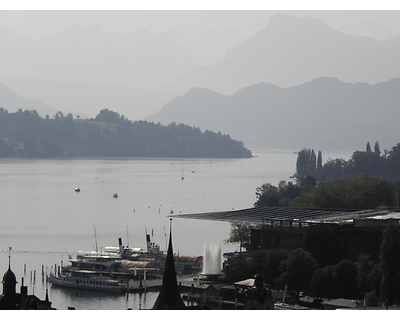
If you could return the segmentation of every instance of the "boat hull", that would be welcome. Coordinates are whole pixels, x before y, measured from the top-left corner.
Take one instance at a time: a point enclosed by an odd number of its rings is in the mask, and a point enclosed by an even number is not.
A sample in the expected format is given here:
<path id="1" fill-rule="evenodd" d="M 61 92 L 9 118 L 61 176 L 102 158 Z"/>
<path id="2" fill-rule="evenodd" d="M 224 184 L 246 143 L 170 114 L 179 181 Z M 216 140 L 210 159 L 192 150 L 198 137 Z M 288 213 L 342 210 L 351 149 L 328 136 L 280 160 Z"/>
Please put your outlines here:
<path id="1" fill-rule="evenodd" d="M 75 277 L 66 276 L 62 276 L 58 277 L 53 276 L 49 278 L 52 285 L 53 285 L 71 288 L 75 288 L 82 289 L 103 291 L 124 292 L 128 290 L 127 284 L 126 286 L 120 281 L 108 279 L 90 279 Z"/>

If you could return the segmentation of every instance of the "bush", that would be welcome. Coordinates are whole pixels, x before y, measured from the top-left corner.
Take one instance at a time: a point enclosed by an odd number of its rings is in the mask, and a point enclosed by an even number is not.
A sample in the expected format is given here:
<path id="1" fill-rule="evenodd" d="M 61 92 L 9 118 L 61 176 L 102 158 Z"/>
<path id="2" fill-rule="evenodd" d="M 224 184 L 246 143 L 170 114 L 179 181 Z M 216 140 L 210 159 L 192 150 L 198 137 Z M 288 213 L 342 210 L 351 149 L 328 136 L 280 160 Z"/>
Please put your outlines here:
<path id="1" fill-rule="evenodd" d="M 379 306 L 380 302 L 380 301 L 375 290 L 373 290 L 371 291 L 366 293 L 365 296 L 365 303 L 367 307 L 374 307 Z"/>

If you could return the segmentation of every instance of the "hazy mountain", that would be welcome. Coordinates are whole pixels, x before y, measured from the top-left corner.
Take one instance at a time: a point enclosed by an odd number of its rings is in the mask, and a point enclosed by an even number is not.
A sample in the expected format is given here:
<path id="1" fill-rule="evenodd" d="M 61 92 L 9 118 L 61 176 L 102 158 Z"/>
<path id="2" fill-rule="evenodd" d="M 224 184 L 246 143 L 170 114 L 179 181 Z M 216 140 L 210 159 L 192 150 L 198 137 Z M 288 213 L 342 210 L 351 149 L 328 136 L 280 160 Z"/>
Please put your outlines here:
<path id="1" fill-rule="evenodd" d="M 174 96 L 173 94 L 159 91 L 133 88 L 128 87 L 108 86 L 97 85 L 79 82 L 62 82 L 42 80 L 26 78 L 9 78 L 2 81 L 15 92 L 28 99 L 37 98 L 49 105 L 54 107 L 65 114 L 71 113 L 74 115 L 78 114 L 82 117 L 82 113 L 91 118 L 96 116 L 101 109 L 113 109 L 131 120 L 136 120 L 143 119 L 147 116 L 159 110 L 166 101 L 170 101 Z"/>
<path id="2" fill-rule="evenodd" d="M 178 89 L 186 91 L 194 87 L 205 87 L 221 93 L 230 94 L 243 87 L 261 82 L 273 83 L 283 87 L 288 87 L 301 84 L 317 77 L 325 76 L 334 77 L 347 82 L 365 82 L 370 84 L 385 81 L 400 75 L 400 37 L 382 41 L 375 40 L 371 38 L 350 36 L 334 29 L 313 18 L 298 18 L 281 13 L 271 17 L 265 28 L 261 30 L 253 37 L 228 52 L 225 59 L 211 66 L 201 67 L 191 71 L 177 81 L 170 88 Z"/>
<path id="3" fill-rule="evenodd" d="M 183 48 L 186 48 L 191 55 L 200 59 L 206 64 L 214 64 L 225 58 L 227 51 L 242 44 L 248 38 L 235 29 L 219 29 L 215 30 L 211 30 L 192 34 L 176 31 L 169 31 L 168 34 L 172 40 Z"/>
<path id="4" fill-rule="evenodd" d="M 379 140 L 382 149 L 391 147 L 399 142 L 400 132 L 398 121 L 400 94 L 400 78 L 373 85 L 363 83 L 349 84 L 333 78 L 324 77 L 315 79 L 302 85 L 284 88 L 269 84 L 262 83 L 241 89 L 231 96 L 219 94 L 208 89 L 195 88 L 169 102 L 157 113 L 147 118 L 147 120 L 167 124 L 172 122 L 183 123 L 205 130 L 220 131 L 244 142 L 247 147 L 292 148 L 296 150 L 306 147 L 324 150 L 328 148 L 336 149 L 363 149 L 368 141 L 372 143 Z"/>
<path id="5" fill-rule="evenodd" d="M 1 82 L 0 83 L 0 107 L 10 112 L 15 112 L 19 109 L 24 110 L 36 110 L 40 116 L 44 117 L 48 114 L 49 116 L 53 116 L 57 111 L 57 110 L 36 99 L 29 100 L 22 97 L 17 94 L 10 89 Z"/>
<path id="6" fill-rule="evenodd" d="M 400 36 L 383 41 L 346 35 L 313 18 L 297 18 L 282 13 L 271 17 L 265 28 L 246 41 L 233 30 L 201 34 L 191 37 L 170 33 L 175 42 L 164 32 L 152 34 L 143 29 L 131 33 L 121 34 L 105 31 L 99 23 L 85 29 L 77 25 L 71 29 L 48 38 L 34 39 L 0 28 L 0 39 L 2 46 L 0 53 L 1 80 L 15 92 L 28 100 L 37 99 L 63 113 L 83 113 L 93 118 L 101 108 L 110 108 L 133 120 L 142 119 L 158 110 L 171 99 L 195 87 L 203 87 L 217 92 L 231 95 L 241 88 L 263 82 L 275 84 L 281 87 L 292 87 L 322 76 L 334 77 L 349 83 L 361 82 L 370 84 L 385 81 L 400 76 Z M 216 64 L 200 67 L 206 61 L 215 61 L 228 46 L 232 47 L 221 61 Z M 193 48 L 189 51 L 182 49 L 182 45 Z"/>
<path id="7" fill-rule="evenodd" d="M 83 28 L 78 25 L 69 30 L 44 39 L 32 39 L 9 32 L 5 29 L 0 30 L 0 39 L 2 46 L 0 53 L 0 66 L 2 79 L 11 77 L 22 78 L 33 78 L 60 81 L 78 81 L 103 85 L 128 86 L 142 88 L 154 88 L 169 82 L 199 65 L 198 61 L 191 56 L 188 52 L 177 45 L 164 33 L 151 34 L 142 28 L 133 33 L 118 34 L 105 31 L 99 23 L 88 28 Z"/>

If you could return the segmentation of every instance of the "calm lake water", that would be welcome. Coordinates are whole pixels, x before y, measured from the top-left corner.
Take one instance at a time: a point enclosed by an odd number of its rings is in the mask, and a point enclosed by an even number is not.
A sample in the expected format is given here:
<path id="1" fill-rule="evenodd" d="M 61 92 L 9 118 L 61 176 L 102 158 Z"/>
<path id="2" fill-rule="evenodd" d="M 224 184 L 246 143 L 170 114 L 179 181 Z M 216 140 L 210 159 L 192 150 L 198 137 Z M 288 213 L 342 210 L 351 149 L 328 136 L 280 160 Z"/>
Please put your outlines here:
<path id="1" fill-rule="evenodd" d="M 255 189 L 265 183 L 278 184 L 280 180 L 288 180 L 295 171 L 297 154 L 292 151 L 274 150 L 253 150 L 254 159 L 145 159 L 141 158 L 65 159 L 32 160 L 20 159 L 0 159 L 0 193 L 1 213 L 0 236 L 0 274 L 8 269 L 8 248 L 12 246 L 11 265 L 19 283 L 17 289 L 18 293 L 22 278 L 29 287 L 28 291 L 43 299 L 46 291 L 46 284 L 42 281 L 41 272 L 42 264 L 49 272 L 55 264 L 66 263 L 68 254 L 75 255 L 78 250 L 95 250 L 95 228 L 98 249 L 108 246 L 117 246 L 120 236 L 125 246 L 145 248 L 145 230 L 153 234 L 152 240 L 166 250 L 167 236 L 169 232 L 169 214 L 220 211 L 252 207 L 256 200 Z M 89 310 L 117 310 L 151 308 L 158 294 L 130 295 L 90 292 L 49 287 L 49 297 L 56 309 L 65 309 L 69 306 Z M 220 244 L 222 253 L 238 249 L 237 245 L 228 245 L 223 242 L 229 237 L 230 223 L 175 218 L 173 222 L 173 241 L 174 251 L 182 255 L 203 255 L 205 242 Z M 338 152 L 333 151 L 328 154 L 323 154 L 324 162 L 329 158 L 340 158 L 349 159 L 351 152 L 344 151 Z M 76 187 L 80 187 L 81 193 L 74 192 Z M 113 198 L 114 193 L 118 193 L 118 198 Z"/>

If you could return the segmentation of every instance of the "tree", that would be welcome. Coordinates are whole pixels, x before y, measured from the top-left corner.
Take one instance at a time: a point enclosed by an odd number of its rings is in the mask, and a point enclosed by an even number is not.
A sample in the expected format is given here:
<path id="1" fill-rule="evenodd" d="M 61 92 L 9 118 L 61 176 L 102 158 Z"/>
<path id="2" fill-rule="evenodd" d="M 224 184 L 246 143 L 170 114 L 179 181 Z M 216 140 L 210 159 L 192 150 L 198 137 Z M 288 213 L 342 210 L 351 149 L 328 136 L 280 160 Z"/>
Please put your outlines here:
<path id="1" fill-rule="evenodd" d="M 292 201 L 291 206 L 296 207 L 331 208 L 362 209 L 373 209 L 380 206 L 394 206 L 397 202 L 394 184 L 390 181 L 363 176 L 359 176 L 354 178 L 346 178 L 334 180 L 320 184 L 315 188 L 308 192 L 301 194 L 299 197 Z"/>
<path id="2" fill-rule="evenodd" d="M 0 158 L 3 157 L 7 157 L 11 155 L 12 153 L 12 148 L 6 143 L 4 139 L 0 138 Z"/>
<path id="3" fill-rule="evenodd" d="M 225 280 L 229 283 L 234 283 L 234 282 L 250 278 L 253 278 L 257 270 L 257 264 L 256 260 L 254 260 L 252 256 L 248 254 L 240 254 L 240 255 L 229 258 L 224 265 L 224 269 L 223 269 L 225 276 Z"/>
<path id="4" fill-rule="evenodd" d="M 314 175 L 316 171 L 317 165 L 317 159 L 314 150 L 308 149 L 302 149 L 298 154 L 297 160 L 296 163 L 296 172 L 295 176 L 299 179 L 300 179 L 305 176 L 310 175 Z M 321 156 L 321 161 L 322 159 L 322 154 Z"/>
<path id="5" fill-rule="evenodd" d="M 315 297 L 326 297 L 328 298 L 333 297 L 333 292 L 332 290 L 334 286 L 334 277 L 333 272 L 334 266 L 329 265 L 322 268 L 318 268 L 314 273 L 310 283 L 310 293 Z"/>
<path id="6" fill-rule="evenodd" d="M 380 147 L 378 142 L 377 140 L 374 146 L 374 151 L 375 155 L 380 156 L 381 154 Z"/>
<path id="7" fill-rule="evenodd" d="M 317 184 L 316 180 L 312 177 L 312 176 L 308 175 L 303 177 L 300 179 L 300 184 L 301 192 L 305 192 L 311 190 L 315 188 Z"/>
<path id="8" fill-rule="evenodd" d="M 240 253 L 242 250 L 242 248 L 249 249 L 251 241 L 250 240 L 251 227 L 249 225 L 242 223 L 231 223 L 231 228 L 230 232 L 229 237 L 226 241 L 228 243 L 239 243 Z"/>
<path id="9" fill-rule="evenodd" d="M 366 145 L 365 151 L 355 151 L 349 160 L 339 159 L 329 160 L 322 166 L 322 155 L 319 150 L 315 167 L 314 162 L 314 154 L 312 149 L 304 149 L 299 152 L 296 164 L 296 172 L 294 176 L 299 180 L 305 175 L 311 175 L 319 182 L 329 181 L 333 179 L 342 178 L 347 176 L 366 175 L 370 177 L 381 178 L 396 181 L 400 179 L 400 168 L 399 164 L 400 152 L 400 143 L 393 147 L 390 151 L 384 150 L 383 155 L 381 152 L 379 142 L 376 140 L 373 151 L 369 142 Z"/>
<path id="10" fill-rule="evenodd" d="M 381 279 L 380 274 L 379 265 L 370 258 L 370 255 L 366 254 L 360 254 L 357 258 L 356 264 L 357 270 L 357 277 L 356 279 L 358 288 L 360 292 L 362 297 L 365 297 L 368 292 L 374 291 L 375 293 L 379 291 L 379 287 Z"/>
<path id="11" fill-rule="evenodd" d="M 256 194 L 257 200 L 254 205 L 257 207 L 271 206 L 278 207 L 284 207 L 289 206 L 291 201 L 300 195 L 304 189 L 309 188 L 305 184 L 300 186 L 296 185 L 291 181 L 287 183 L 287 182 L 283 180 L 279 182 L 278 188 L 269 183 L 264 184 L 256 189 Z M 308 176 L 302 179 L 308 183 L 313 184 L 306 178 L 311 178 L 315 182 L 313 178 Z"/>
<path id="12" fill-rule="evenodd" d="M 279 182 L 278 188 L 280 199 L 279 204 L 282 206 L 289 206 L 291 200 L 295 199 L 298 195 L 299 196 L 302 191 L 302 190 L 301 186 L 296 185 L 292 182 L 291 181 L 287 183 L 287 182 L 283 180 Z"/>
<path id="13" fill-rule="evenodd" d="M 322 152 L 320 151 L 318 151 L 317 166 L 317 170 L 320 170 L 322 167 Z"/>
<path id="14" fill-rule="evenodd" d="M 333 267 L 333 271 L 334 293 L 334 297 L 339 297 L 353 299 L 359 297 L 359 293 L 356 280 L 357 274 L 357 269 L 355 263 L 347 260 L 343 260 Z"/>
<path id="15" fill-rule="evenodd" d="M 264 272 L 263 273 L 266 281 L 272 289 L 277 287 L 277 280 L 281 274 L 280 269 L 282 262 L 288 258 L 289 252 L 283 249 L 276 248 L 267 251 L 265 259 L 265 263 L 263 264 L 263 268 Z"/>
<path id="16" fill-rule="evenodd" d="M 279 193 L 279 189 L 268 182 L 267 184 L 264 184 L 256 189 L 256 194 L 257 200 L 255 204 L 254 203 L 255 207 L 272 206 L 281 206 L 280 201 L 281 196 Z"/>
<path id="17" fill-rule="evenodd" d="M 101 121 L 113 123 L 118 123 L 122 121 L 120 120 L 123 120 L 119 114 L 119 113 L 111 111 L 107 109 L 102 109 L 96 117 L 95 120 L 97 121 Z"/>
<path id="18" fill-rule="evenodd" d="M 318 268 L 318 262 L 312 257 L 310 253 L 302 249 L 294 249 L 289 255 L 287 259 L 282 262 L 281 267 L 281 274 L 277 281 L 282 288 L 287 285 L 289 289 L 294 291 L 298 294 L 303 291 L 308 291 L 310 284 L 314 271 Z"/>
<path id="19" fill-rule="evenodd" d="M 380 288 L 382 300 L 386 302 L 387 305 L 392 305 L 400 302 L 400 268 L 400 231 L 397 223 L 392 222 L 388 224 L 384 230 L 381 246 L 380 259 L 380 263 L 382 274 L 382 279 Z"/>
<path id="20" fill-rule="evenodd" d="M 371 147 L 369 142 L 367 142 L 366 147 L 366 151 L 367 153 L 371 153 L 372 152 Z"/>

